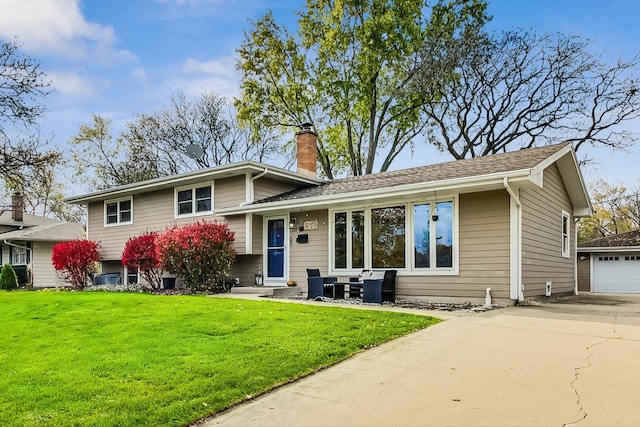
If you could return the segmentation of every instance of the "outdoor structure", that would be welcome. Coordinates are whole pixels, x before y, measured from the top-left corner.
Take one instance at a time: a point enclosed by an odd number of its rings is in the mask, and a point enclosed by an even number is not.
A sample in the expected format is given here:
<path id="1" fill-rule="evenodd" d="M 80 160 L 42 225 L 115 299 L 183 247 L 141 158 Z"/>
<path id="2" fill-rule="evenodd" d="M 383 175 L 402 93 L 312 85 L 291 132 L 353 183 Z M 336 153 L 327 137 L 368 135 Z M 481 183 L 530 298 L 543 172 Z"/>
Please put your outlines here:
<path id="1" fill-rule="evenodd" d="M 67 223 L 52 219 L 25 213 L 21 194 L 15 194 L 12 198 L 12 205 L 11 210 L 3 211 L 0 215 L 0 264 L 10 264 L 14 267 L 21 285 L 31 285 L 36 288 L 41 288 L 67 285 L 67 281 L 60 277 L 53 267 L 51 259 L 53 246 L 60 242 L 84 237 L 85 233 L 82 225 L 75 223 Z"/>
<path id="2" fill-rule="evenodd" d="M 573 149 L 569 143 L 389 172 L 325 181 L 316 178 L 316 133 L 307 125 L 297 135 L 298 173 L 250 161 L 137 183 L 70 198 L 69 202 L 88 206 L 88 238 L 100 242 L 103 272 L 124 272 L 120 260 L 126 239 L 149 230 L 163 231 L 167 226 L 203 219 L 225 221 L 236 234 L 235 248 L 239 253 L 234 275 L 240 278 L 240 286 L 252 286 L 257 269 L 264 273 L 264 286 L 285 286 L 289 279 L 306 289 L 306 268 L 319 268 L 323 274 L 347 279 L 365 269 L 397 269 L 396 294 L 397 298 L 427 298 L 431 300 L 484 302 L 488 287 L 494 302 L 505 303 L 547 293 L 574 293 L 577 285 L 575 259 L 576 242 L 575 220 L 591 214 L 591 206 Z"/>
<path id="3" fill-rule="evenodd" d="M 610 236 L 579 243 L 577 251 L 578 281 L 578 292 L 628 293 L 640 293 L 640 229 L 629 232 Z"/>

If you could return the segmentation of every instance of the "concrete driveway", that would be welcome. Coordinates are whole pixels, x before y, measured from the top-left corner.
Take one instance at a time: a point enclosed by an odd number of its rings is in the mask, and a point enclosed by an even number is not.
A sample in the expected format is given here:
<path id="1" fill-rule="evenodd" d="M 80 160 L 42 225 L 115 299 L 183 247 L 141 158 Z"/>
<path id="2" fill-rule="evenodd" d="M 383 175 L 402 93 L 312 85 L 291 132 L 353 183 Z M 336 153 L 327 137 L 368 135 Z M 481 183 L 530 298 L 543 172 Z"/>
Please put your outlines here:
<path id="1" fill-rule="evenodd" d="M 640 296 L 582 296 L 522 307 L 515 307 L 451 318 L 437 325 L 366 351 L 332 367 L 223 413 L 207 421 L 206 426 L 566 426 L 589 426 L 640 425 Z"/>

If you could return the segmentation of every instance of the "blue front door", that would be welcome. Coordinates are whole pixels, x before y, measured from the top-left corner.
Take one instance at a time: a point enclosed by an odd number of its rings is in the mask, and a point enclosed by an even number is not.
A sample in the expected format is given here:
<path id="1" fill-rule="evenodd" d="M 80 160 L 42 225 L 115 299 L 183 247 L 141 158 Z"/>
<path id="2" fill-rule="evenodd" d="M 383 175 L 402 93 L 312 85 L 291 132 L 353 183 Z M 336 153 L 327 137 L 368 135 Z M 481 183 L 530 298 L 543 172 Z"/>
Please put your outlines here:
<path id="1" fill-rule="evenodd" d="M 285 279 L 286 273 L 286 230 L 284 217 L 268 218 L 266 221 L 266 256 L 265 269 L 266 275 L 265 282 L 281 282 Z"/>

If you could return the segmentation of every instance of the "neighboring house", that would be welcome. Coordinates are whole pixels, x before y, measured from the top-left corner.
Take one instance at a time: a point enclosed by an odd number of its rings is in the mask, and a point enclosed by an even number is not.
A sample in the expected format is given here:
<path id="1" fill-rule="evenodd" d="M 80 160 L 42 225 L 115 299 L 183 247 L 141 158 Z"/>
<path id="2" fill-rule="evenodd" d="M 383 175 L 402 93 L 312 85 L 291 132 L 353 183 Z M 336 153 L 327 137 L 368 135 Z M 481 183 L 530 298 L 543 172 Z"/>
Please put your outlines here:
<path id="1" fill-rule="evenodd" d="M 610 236 L 579 243 L 577 251 L 578 291 L 585 292 L 624 293 L 640 293 L 640 229 L 629 232 Z"/>
<path id="2" fill-rule="evenodd" d="M 235 248 L 238 252 L 235 275 L 243 286 L 253 285 L 256 270 L 264 271 L 264 286 L 284 286 L 289 279 L 306 289 L 306 267 L 320 268 L 322 273 L 347 278 L 365 269 L 398 269 L 396 287 L 398 298 L 424 298 L 449 301 L 483 301 L 488 287 L 495 301 L 506 303 L 546 293 L 549 281 L 553 293 L 573 293 L 577 286 L 575 270 L 575 219 L 591 215 L 591 206 L 573 149 L 569 143 L 434 165 L 335 180 L 326 182 L 316 178 L 316 134 L 308 126 L 297 134 L 298 173 L 253 162 L 245 162 L 132 184 L 67 199 L 88 207 L 88 238 L 100 241 L 103 272 L 123 272 L 120 257 L 127 238 L 149 230 L 164 230 L 167 226 L 202 219 L 225 220 L 236 234 Z"/>
<path id="3" fill-rule="evenodd" d="M 85 234 L 82 225 L 74 223 L 65 223 L 57 220 L 24 213 L 23 202 L 21 195 L 14 195 L 12 199 L 12 206 L 11 211 L 5 211 L 0 214 L 0 264 L 12 264 L 18 275 L 21 285 L 30 284 L 36 288 L 53 287 L 68 284 L 65 280 L 59 277 L 52 264 L 51 258 L 53 245 L 62 241 L 84 238 Z"/>

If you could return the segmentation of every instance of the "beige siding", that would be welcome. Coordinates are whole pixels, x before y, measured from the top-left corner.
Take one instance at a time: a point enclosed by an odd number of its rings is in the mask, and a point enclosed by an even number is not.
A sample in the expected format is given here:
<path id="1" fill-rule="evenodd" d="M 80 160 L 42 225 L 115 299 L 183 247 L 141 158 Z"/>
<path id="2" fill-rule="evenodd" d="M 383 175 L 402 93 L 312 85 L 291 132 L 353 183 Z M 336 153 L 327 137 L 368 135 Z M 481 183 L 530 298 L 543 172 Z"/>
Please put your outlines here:
<path id="1" fill-rule="evenodd" d="M 328 226 L 328 210 L 320 210 L 320 211 L 296 212 L 294 215 L 300 222 L 318 220 L 318 230 L 305 230 L 299 233 L 308 235 L 308 243 L 301 244 L 296 242 L 297 230 L 291 230 L 290 237 L 291 246 L 289 255 L 290 269 L 290 273 L 289 280 L 293 280 L 300 286 L 306 290 L 307 284 L 306 268 L 318 268 L 323 275 L 328 275 L 328 237 L 329 233 Z"/>
<path id="2" fill-rule="evenodd" d="M 52 248 L 55 243 L 47 242 L 34 242 L 32 245 L 32 256 L 31 260 L 32 278 L 33 286 L 36 288 L 40 288 L 61 286 L 68 285 L 68 282 L 58 275 L 51 262 Z"/>
<path id="3" fill-rule="evenodd" d="M 252 231 L 253 235 L 252 244 L 252 254 L 259 255 L 263 253 L 263 218 L 261 215 L 253 214 L 252 225 Z"/>
<path id="4" fill-rule="evenodd" d="M 243 175 L 229 178 L 219 179 L 214 182 L 214 210 L 221 208 L 235 207 L 246 201 L 245 176 Z"/>
<path id="5" fill-rule="evenodd" d="M 259 266 L 262 271 L 262 256 L 256 255 L 240 255 L 236 257 L 235 267 L 232 273 L 232 277 L 240 279 L 240 286 L 254 286 L 255 282 L 255 275 Z"/>
<path id="6" fill-rule="evenodd" d="M 575 270 L 575 248 L 573 244 L 575 235 L 575 225 L 572 216 L 570 220 L 571 227 L 570 232 L 571 249 L 569 258 L 562 257 L 562 210 L 572 213 L 572 205 L 557 166 L 553 164 L 544 171 L 543 189 L 538 188 L 521 191 L 520 198 L 522 205 L 522 220 L 523 224 L 522 239 L 522 274 L 525 297 L 544 295 L 546 281 L 552 281 L 552 293 L 562 293 L 573 292 L 575 284 L 574 280 Z"/>
<path id="7" fill-rule="evenodd" d="M 174 217 L 174 189 L 166 189 L 135 195 L 133 199 L 133 223 L 129 225 L 123 225 L 104 227 L 104 202 L 91 203 L 88 208 L 89 214 L 88 233 L 91 240 L 100 242 L 100 255 L 103 260 L 119 260 L 127 240 L 131 237 L 136 236 L 148 231 L 164 231 L 168 226 L 189 224 L 202 219 L 225 221 L 225 217 L 214 215 L 208 215 L 176 219 Z M 236 232 L 236 249 L 241 254 L 245 252 L 244 242 L 246 231 L 244 216 L 234 216 L 228 222 L 232 231 Z M 229 180 L 221 180 L 221 185 L 216 181 L 214 188 L 216 204 L 219 196 L 227 201 L 232 200 L 237 201 L 231 196 L 226 197 L 237 182 Z M 242 200 L 244 200 L 244 190 L 242 190 Z"/>
<path id="8" fill-rule="evenodd" d="M 509 298 L 509 197 L 505 190 L 461 195 L 459 199 L 459 275 L 409 275 L 399 271 L 396 283 L 398 298 L 427 298 L 449 300 L 484 301 L 486 287 L 492 288 L 492 296 L 499 301 L 507 302 Z M 294 213 L 298 219 L 318 219 L 318 230 L 304 231 L 309 234 L 309 244 L 299 244 L 295 242 L 295 231 L 291 237 L 290 266 L 290 277 L 306 290 L 306 268 L 318 268 L 325 276 L 328 272 L 328 211 Z M 343 281 L 349 278 L 340 276 Z"/>
<path id="9" fill-rule="evenodd" d="M 233 245 L 234 249 L 240 254 L 246 254 L 246 215 L 235 215 L 233 216 L 229 216 L 222 218 L 228 224 L 230 229 L 235 232 L 235 239 Z"/>
<path id="10" fill-rule="evenodd" d="M 510 270 L 509 257 L 509 197 L 505 190 L 480 193 L 464 194 L 459 196 L 459 275 L 442 276 L 399 275 L 396 282 L 396 290 L 399 298 L 432 297 L 439 299 L 452 299 L 474 301 L 483 301 L 487 287 L 492 289 L 491 294 L 494 299 L 509 300 L 509 274 Z"/>
<path id="11" fill-rule="evenodd" d="M 260 178 L 254 181 L 254 196 L 255 200 L 260 200 L 269 197 L 287 192 L 295 189 L 300 187 L 291 183 L 279 181 L 268 178 Z"/>
<path id="12" fill-rule="evenodd" d="M 591 292 L 591 275 L 590 260 L 591 254 L 585 253 L 579 253 L 578 256 L 577 266 L 578 282 L 578 292 Z M 586 259 L 581 259 L 583 257 Z"/>

